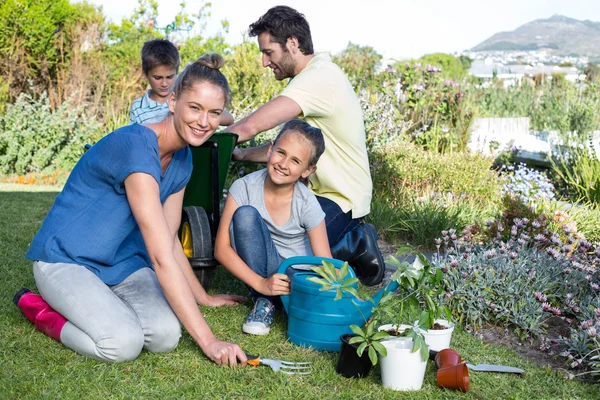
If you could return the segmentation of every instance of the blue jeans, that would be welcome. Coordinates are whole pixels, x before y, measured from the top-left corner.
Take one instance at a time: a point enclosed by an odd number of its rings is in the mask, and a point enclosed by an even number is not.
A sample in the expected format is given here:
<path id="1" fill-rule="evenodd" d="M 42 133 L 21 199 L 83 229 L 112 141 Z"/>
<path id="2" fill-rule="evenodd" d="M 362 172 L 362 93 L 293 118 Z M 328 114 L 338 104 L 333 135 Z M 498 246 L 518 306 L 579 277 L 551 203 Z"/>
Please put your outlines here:
<path id="1" fill-rule="evenodd" d="M 81 265 L 64 263 L 49 263 L 38 261 L 33 264 L 34 277 L 41 296 L 58 312 L 68 320 L 61 332 L 61 343 L 82 355 L 105 361 L 120 362 L 135 359 L 144 348 L 152 352 L 167 352 L 177 347 L 181 334 L 181 327 L 178 319 L 165 298 L 154 272 L 151 268 L 142 268 L 117 285 L 108 286 L 89 270 Z"/>
<path id="2" fill-rule="evenodd" d="M 254 207 L 246 205 L 237 208 L 232 217 L 230 228 L 230 240 L 233 248 L 243 261 L 256 273 L 263 278 L 267 278 L 276 273 L 280 264 L 285 260 L 278 252 L 267 226 L 260 214 Z M 268 298 L 272 303 L 278 303 L 278 296 L 266 296 L 259 293 L 253 289 L 249 287 L 253 301 L 260 297 Z"/>
<path id="3" fill-rule="evenodd" d="M 363 217 L 352 219 L 352 214 L 351 210 L 345 213 L 342 210 L 336 203 L 331 200 L 321 196 L 316 196 L 316 197 L 322 208 L 325 214 L 325 220 L 327 233 L 330 247 L 333 247 L 346 233 L 351 231 L 360 223 Z"/>

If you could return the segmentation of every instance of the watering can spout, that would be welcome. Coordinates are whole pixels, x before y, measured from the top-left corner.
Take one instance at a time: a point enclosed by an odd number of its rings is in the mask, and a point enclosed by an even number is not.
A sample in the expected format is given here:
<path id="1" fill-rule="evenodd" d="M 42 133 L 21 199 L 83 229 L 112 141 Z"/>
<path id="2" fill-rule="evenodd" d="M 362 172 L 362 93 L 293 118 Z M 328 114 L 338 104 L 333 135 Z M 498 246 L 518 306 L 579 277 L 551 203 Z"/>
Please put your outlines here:
<path id="1" fill-rule="evenodd" d="M 382 297 L 389 293 L 393 292 L 399 287 L 399 283 L 395 280 L 393 280 L 390 282 L 378 292 L 377 292 L 373 298 L 373 301 L 377 304 L 378 304 Z"/>
<path id="2" fill-rule="evenodd" d="M 363 301 L 359 305 L 355 300 L 354 303 L 361 308 L 361 313 L 365 316 L 366 320 L 372 317 L 374 307 L 378 305 L 382 298 L 384 296 L 389 293 L 394 292 L 399 286 L 398 282 L 394 280 L 389 283 L 378 292 L 372 297 L 373 302 L 367 301 Z"/>

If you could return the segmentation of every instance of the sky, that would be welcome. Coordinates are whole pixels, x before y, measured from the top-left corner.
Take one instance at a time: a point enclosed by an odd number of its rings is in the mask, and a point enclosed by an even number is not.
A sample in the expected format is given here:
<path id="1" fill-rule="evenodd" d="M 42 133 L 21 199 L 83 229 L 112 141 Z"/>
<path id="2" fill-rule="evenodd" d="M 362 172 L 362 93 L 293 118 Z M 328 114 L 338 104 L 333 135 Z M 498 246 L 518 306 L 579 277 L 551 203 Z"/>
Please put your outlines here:
<path id="1" fill-rule="evenodd" d="M 454 53 L 471 48 L 498 32 L 514 30 L 523 24 L 541 18 L 548 18 L 555 14 L 560 14 L 574 19 L 600 22 L 600 0 L 385 0 L 369 0 L 365 1 L 351 0 L 214 0 L 210 9 L 212 13 L 203 34 L 210 35 L 221 30 L 221 21 L 227 19 L 230 25 L 229 32 L 225 35 L 228 43 L 233 44 L 243 41 L 249 24 L 253 22 L 273 6 L 283 4 L 293 7 L 305 15 L 310 24 L 315 50 L 337 53 L 345 48 L 349 42 L 372 47 L 386 58 L 399 60 L 419 57 L 425 54 L 436 52 Z M 114 22 L 119 22 L 122 18 L 131 16 L 138 3 L 137 0 L 87 0 L 93 4 L 101 5 L 105 16 Z M 178 0 L 158 0 L 159 10 L 158 26 L 167 26 L 180 9 Z M 187 0 L 186 11 L 191 14 L 197 13 L 203 0 Z"/>

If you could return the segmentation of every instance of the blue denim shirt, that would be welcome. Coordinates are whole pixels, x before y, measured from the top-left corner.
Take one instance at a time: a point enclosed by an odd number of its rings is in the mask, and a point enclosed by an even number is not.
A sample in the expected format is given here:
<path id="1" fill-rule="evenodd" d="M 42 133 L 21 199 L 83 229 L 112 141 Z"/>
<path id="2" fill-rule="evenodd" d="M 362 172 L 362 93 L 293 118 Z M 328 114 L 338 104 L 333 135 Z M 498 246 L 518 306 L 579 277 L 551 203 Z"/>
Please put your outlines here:
<path id="1" fill-rule="evenodd" d="M 187 146 L 175 153 L 166 171 L 162 175 L 156 133 L 150 129 L 136 123 L 116 130 L 102 139 L 83 155 L 71 173 L 65 186 L 52 207 L 35 237 L 26 255 L 29 260 L 38 260 L 52 263 L 61 262 L 78 264 L 86 267 L 107 284 L 112 285 L 119 283 L 139 269 L 152 266 L 138 225 L 130 208 L 125 191 L 124 181 L 132 173 L 140 172 L 149 174 L 159 183 L 161 204 L 165 202 L 169 196 L 182 190 L 189 180 L 192 170 L 191 151 Z"/>

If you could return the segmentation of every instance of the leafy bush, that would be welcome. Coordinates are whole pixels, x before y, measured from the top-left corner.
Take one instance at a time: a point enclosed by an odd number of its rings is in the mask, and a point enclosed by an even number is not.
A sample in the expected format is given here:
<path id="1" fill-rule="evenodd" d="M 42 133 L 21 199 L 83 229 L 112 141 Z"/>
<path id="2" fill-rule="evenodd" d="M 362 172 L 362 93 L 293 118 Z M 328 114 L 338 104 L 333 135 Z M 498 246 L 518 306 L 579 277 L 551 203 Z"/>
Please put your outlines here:
<path id="1" fill-rule="evenodd" d="M 64 170 L 70 170 L 83 153 L 84 146 L 100 127 L 95 119 L 87 116 L 82 108 L 71 109 L 69 102 L 65 102 L 55 110 L 51 108 L 48 98 L 45 94 L 36 99 L 27 94 L 23 94 L 18 97 L 16 103 L 8 106 L 6 114 L 0 118 L 0 172 L 7 174 L 15 174 L 24 175 L 31 172 L 42 172 L 51 171 L 57 168 Z"/>
<path id="2" fill-rule="evenodd" d="M 501 201 L 500 194 L 501 183 L 496 172 L 490 169 L 492 160 L 483 156 L 466 153 L 456 153 L 449 156 L 425 151 L 415 145 L 401 141 L 370 150 L 370 154 L 372 179 L 374 187 L 372 211 L 368 218 L 389 238 L 400 238 L 410 240 L 419 245 L 430 246 L 440 230 L 448 226 L 462 227 L 494 217 L 499 213 Z"/>
<path id="3" fill-rule="evenodd" d="M 559 181 L 565 189 L 565 195 L 575 201 L 584 200 L 590 203 L 600 204 L 600 162 L 592 151 L 585 147 L 581 148 L 573 147 L 568 153 L 564 152 L 557 155 L 551 160 L 552 169 Z"/>

